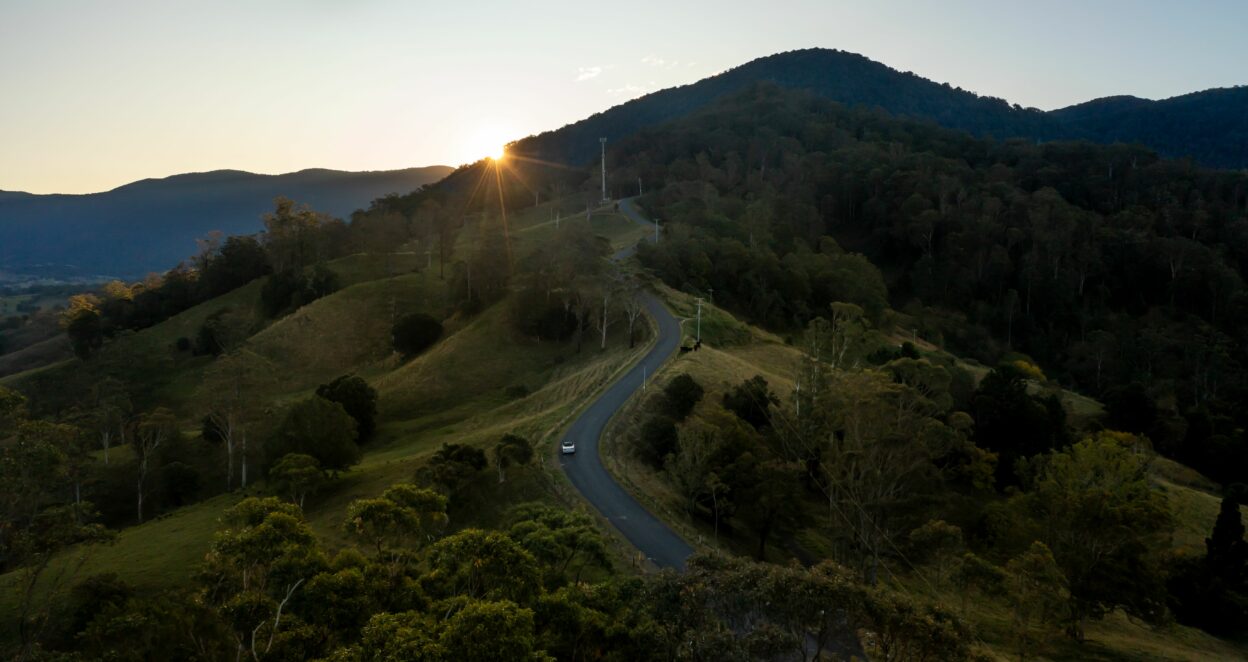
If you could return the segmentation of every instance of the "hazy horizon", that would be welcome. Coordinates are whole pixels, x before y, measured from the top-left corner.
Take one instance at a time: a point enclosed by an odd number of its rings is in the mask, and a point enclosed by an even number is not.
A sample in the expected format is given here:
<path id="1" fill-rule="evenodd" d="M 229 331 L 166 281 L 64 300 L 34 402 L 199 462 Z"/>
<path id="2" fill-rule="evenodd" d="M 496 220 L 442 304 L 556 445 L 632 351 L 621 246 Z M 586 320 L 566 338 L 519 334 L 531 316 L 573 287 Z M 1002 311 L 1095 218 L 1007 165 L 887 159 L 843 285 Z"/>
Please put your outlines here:
<path id="1" fill-rule="evenodd" d="M 896 69 L 1028 106 L 1050 109 L 1123 93 L 1155 99 L 1247 82 L 1238 64 L 1248 60 L 1248 43 L 1236 33 L 1248 20 L 1248 6 L 1217 0 L 1176 8 L 1159 3 L 1101 2 L 1091 6 L 1065 1 L 1044 6 L 965 0 L 936 8 L 905 0 L 855 7 L 845 3 L 784 2 L 745 7 L 641 2 L 624 10 L 562 2 L 522 8 L 498 3 L 417 7 L 393 2 L 225 4 L 194 8 L 136 0 L 113 5 L 0 2 L 0 86 L 10 101 L 0 108 L 0 190 L 36 193 L 102 192 L 136 180 L 223 169 L 278 174 L 319 167 L 349 172 L 470 163 L 506 141 L 562 126 L 651 91 L 693 82 L 768 54 L 817 46 L 859 53 Z"/>

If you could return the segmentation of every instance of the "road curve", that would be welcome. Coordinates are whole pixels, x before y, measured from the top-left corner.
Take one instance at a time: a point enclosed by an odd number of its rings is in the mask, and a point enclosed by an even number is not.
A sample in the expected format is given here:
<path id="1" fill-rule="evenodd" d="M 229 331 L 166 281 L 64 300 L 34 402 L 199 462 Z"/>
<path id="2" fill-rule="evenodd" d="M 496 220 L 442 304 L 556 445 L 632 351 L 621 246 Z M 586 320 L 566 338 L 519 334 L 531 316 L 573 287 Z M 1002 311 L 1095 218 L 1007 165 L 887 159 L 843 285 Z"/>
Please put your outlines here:
<path id="1" fill-rule="evenodd" d="M 612 417 L 642 385 L 644 375 L 648 380 L 675 351 L 681 340 L 680 325 L 659 300 L 650 293 L 643 293 L 643 304 L 648 314 L 655 320 L 658 331 L 657 341 L 642 359 L 595 400 L 576 418 L 563 437 L 575 441 L 577 448 L 576 454 L 560 456 L 563 469 L 573 486 L 639 550 L 656 565 L 663 568 L 684 569 L 685 560 L 695 551 L 689 544 L 647 510 L 616 482 L 603 465 L 599 447 L 603 432 Z M 644 219 L 634 205 L 632 199 L 620 201 L 620 211 L 629 218 L 652 229 L 654 224 Z M 632 255 L 634 248 L 627 248 L 615 253 L 614 259 L 622 259 Z"/>

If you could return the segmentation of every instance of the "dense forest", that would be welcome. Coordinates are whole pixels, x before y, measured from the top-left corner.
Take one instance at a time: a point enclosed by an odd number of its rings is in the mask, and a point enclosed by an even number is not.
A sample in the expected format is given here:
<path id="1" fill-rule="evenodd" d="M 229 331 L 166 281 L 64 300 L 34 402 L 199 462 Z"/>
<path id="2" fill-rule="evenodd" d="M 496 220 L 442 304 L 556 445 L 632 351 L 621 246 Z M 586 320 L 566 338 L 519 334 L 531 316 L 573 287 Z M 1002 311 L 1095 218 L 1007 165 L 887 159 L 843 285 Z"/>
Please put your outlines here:
<path id="1" fill-rule="evenodd" d="M 713 292 L 717 302 L 773 329 L 800 329 L 838 300 L 861 306 L 876 325 L 885 323 L 991 365 L 1022 352 L 1059 382 L 1107 401 L 1110 427 L 1148 435 L 1157 449 L 1225 482 L 1248 481 L 1242 400 L 1248 386 L 1243 332 L 1247 314 L 1243 270 L 1248 263 L 1248 176 L 1159 159 L 1143 149 L 1074 143 L 991 142 L 762 85 L 676 125 L 643 133 L 618 148 L 632 168 L 621 176 L 666 182 L 644 202 L 669 225 L 664 241 L 640 251 L 641 259 L 672 286 L 700 293 Z"/>

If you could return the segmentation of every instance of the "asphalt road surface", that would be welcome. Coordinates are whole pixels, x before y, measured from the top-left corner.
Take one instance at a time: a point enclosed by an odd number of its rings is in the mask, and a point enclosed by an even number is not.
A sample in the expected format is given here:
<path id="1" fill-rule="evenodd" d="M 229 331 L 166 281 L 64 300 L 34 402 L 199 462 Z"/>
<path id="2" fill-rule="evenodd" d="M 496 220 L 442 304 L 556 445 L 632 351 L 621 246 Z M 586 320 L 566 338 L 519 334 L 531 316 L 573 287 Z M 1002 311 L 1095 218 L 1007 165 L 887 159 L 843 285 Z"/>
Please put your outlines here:
<path id="1" fill-rule="evenodd" d="M 561 455 L 561 464 L 571 482 L 591 504 L 619 530 L 627 540 L 659 567 L 683 570 L 685 561 L 693 552 L 693 548 L 640 504 L 614 480 L 603 465 L 599 450 L 600 439 L 610 419 L 642 385 L 644 376 L 648 380 L 675 351 L 681 340 L 680 324 L 656 297 L 644 292 L 643 303 L 647 312 L 657 322 L 658 340 L 644 358 L 613 384 L 579 415 L 563 437 L 576 442 L 576 454 Z M 629 218 L 653 230 L 654 224 L 644 219 L 631 200 L 621 200 L 619 210 Z M 632 247 L 616 252 L 614 258 L 618 260 L 633 255 Z"/>

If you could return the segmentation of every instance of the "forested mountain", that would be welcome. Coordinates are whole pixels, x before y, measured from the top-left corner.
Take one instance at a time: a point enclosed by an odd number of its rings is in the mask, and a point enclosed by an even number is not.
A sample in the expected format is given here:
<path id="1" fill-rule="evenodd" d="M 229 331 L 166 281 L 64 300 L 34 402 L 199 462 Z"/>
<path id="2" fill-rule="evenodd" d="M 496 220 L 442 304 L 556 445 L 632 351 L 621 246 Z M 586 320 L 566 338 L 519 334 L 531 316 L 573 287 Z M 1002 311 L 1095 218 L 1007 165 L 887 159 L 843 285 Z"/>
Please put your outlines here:
<path id="1" fill-rule="evenodd" d="M 896 115 L 933 121 L 947 127 L 967 131 L 979 136 L 1024 137 L 1035 140 L 1085 139 L 1097 142 L 1138 142 L 1168 157 L 1189 156 L 1208 166 L 1242 168 L 1248 165 L 1248 88 L 1211 90 L 1160 101 L 1116 97 L 1049 112 L 1013 105 L 1004 100 L 931 81 L 911 73 L 898 71 L 857 54 L 828 49 L 807 49 L 764 57 L 693 84 L 655 92 L 562 128 L 518 142 L 516 152 L 550 161 L 580 165 L 594 158 L 599 136 L 614 140 L 634 134 L 642 128 L 688 115 L 724 95 L 754 83 L 768 81 L 851 106 L 877 107 Z"/>
<path id="2" fill-rule="evenodd" d="M 102 193 L 82 195 L 36 195 L 0 192 L 0 273 L 63 279 L 99 276 L 138 277 L 150 272 L 167 270 L 195 251 L 195 239 L 217 230 L 226 235 L 250 234 L 261 230 L 261 216 L 278 196 L 297 198 L 329 214 L 344 217 L 374 199 L 390 193 L 405 193 L 444 177 L 452 169 L 441 166 L 390 171 L 350 172 L 316 169 L 274 176 L 227 170 L 143 180 Z"/>
<path id="3" fill-rule="evenodd" d="M 899 325 L 955 351 L 992 365 L 1020 351 L 1069 386 L 1108 400 L 1113 427 L 1148 434 L 1158 449 L 1227 482 L 1244 481 L 1248 450 L 1242 432 L 1248 424 L 1238 403 L 1248 396 L 1248 313 L 1245 274 L 1248 267 L 1248 176 L 1159 159 L 1143 148 L 1067 143 L 998 142 L 844 106 L 760 84 L 675 124 L 644 132 L 618 145 L 613 160 L 633 165 L 618 174 L 621 184 L 637 177 L 667 184 L 643 199 L 650 211 L 667 221 L 668 240 L 639 254 L 669 285 L 696 293 L 714 292 L 715 301 L 773 329 L 795 331 L 839 301 L 858 305 L 875 324 Z M 905 314 L 885 319 L 888 307 Z"/>
<path id="4" fill-rule="evenodd" d="M 1143 144 L 1166 156 L 1179 157 L 1188 156 L 1205 166 L 1227 168 L 1248 168 L 1248 87 L 1240 86 L 1235 88 L 1213 89 L 1157 101 L 1128 97 L 1114 97 L 1100 99 L 1054 111 L 1050 115 L 1069 127 L 1072 137 L 1083 137 L 1101 143 L 1123 142 Z"/>

